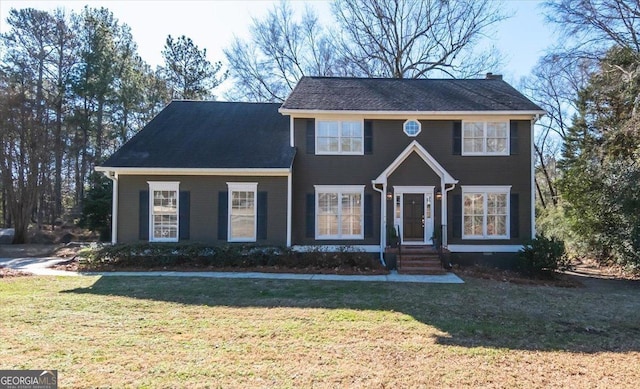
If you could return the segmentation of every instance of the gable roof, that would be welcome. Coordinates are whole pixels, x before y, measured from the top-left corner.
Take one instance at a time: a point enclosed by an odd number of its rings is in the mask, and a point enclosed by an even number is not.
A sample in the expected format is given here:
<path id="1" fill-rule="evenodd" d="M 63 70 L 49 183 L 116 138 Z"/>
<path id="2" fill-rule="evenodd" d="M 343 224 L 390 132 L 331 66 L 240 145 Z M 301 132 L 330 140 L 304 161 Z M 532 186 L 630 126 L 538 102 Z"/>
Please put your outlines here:
<path id="1" fill-rule="evenodd" d="M 504 112 L 523 111 L 523 113 L 545 113 L 542 109 L 500 78 L 496 77 L 485 79 L 404 79 L 303 77 L 283 104 L 280 113 L 292 113 L 296 111 L 314 111 L 417 112 L 464 112 L 475 111 L 488 112 L 497 111 Z"/>
<path id="2" fill-rule="evenodd" d="M 166 107 L 149 123 L 101 165 L 103 171 L 105 167 L 138 168 L 228 169 L 257 169 L 291 168 L 295 151 L 290 145 L 289 134 L 289 118 L 278 113 L 279 103 L 251 103 L 199 101 L 173 101 Z"/>

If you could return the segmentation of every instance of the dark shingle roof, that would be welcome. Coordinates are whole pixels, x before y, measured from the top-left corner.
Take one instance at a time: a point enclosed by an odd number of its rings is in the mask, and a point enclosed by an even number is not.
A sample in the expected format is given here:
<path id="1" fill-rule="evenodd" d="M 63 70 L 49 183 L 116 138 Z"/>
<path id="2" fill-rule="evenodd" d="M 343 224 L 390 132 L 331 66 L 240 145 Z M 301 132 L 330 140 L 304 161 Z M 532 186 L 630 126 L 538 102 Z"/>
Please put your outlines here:
<path id="1" fill-rule="evenodd" d="M 291 168 L 295 151 L 290 145 L 289 136 L 289 118 L 278 113 L 279 104 L 267 103 L 241 103 L 219 102 L 173 101 L 137 134 L 101 165 L 105 167 L 198 168 Z"/>
<path id="2" fill-rule="evenodd" d="M 286 110 L 375 111 L 541 111 L 543 110 L 501 79 L 392 79 L 356 78 L 303 77 L 281 107 Z"/>

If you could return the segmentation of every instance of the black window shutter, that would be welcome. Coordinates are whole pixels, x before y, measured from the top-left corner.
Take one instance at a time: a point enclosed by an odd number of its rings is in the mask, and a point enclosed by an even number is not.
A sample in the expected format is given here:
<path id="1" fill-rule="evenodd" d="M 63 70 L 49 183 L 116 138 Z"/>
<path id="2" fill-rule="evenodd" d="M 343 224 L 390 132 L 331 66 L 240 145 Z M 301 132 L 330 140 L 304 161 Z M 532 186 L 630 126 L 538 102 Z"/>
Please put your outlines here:
<path id="1" fill-rule="evenodd" d="M 315 122 L 312 118 L 307 120 L 306 129 L 306 153 L 309 154 L 315 154 Z"/>
<path id="2" fill-rule="evenodd" d="M 373 221 L 373 198 L 372 194 L 365 194 L 364 197 L 364 237 L 367 238 L 373 237 L 374 224 Z"/>
<path id="3" fill-rule="evenodd" d="M 372 154 L 373 152 L 373 131 L 372 122 L 370 121 L 365 121 L 364 124 L 364 154 Z"/>
<path id="4" fill-rule="evenodd" d="M 190 240 L 190 191 L 180 191 L 179 196 L 179 240 Z"/>
<path id="5" fill-rule="evenodd" d="M 315 238 L 315 194 L 306 194 L 306 231 L 305 236 L 308 238 Z"/>
<path id="6" fill-rule="evenodd" d="M 462 215 L 462 195 L 455 195 L 452 197 L 453 201 L 453 213 L 452 228 L 453 226 L 452 236 L 456 238 L 462 238 L 462 222 L 463 224 Z"/>
<path id="7" fill-rule="evenodd" d="M 462 143 L 462 122 L 460 121 L 454 121 L 453 124 L 453 155 L 461 155 Z"/>
<path id="8" fill-rule="evenodd" d="M 518 122 L 516 121 L 511 121 L 510 124 L 510 154 L 513 155 L 517 155 L 519 152 L 518 128 Z"/>
<path id="9" fill-rule="evenodd" d="M 140 191 L 139 194 L 139 240 L 149 241 L 149 191 Z"/>
<path id="10" fill-rule="evenodd" d="M 268 196 L 268 192 L 264 191 L 257 192 L 257 239 L 267 239 L 267 229 L 268 225 L 267 222 L 267 214 L 268 206 L 267 202 Z"/>
<path id="11" fill-rule="evenodd" d="M 227 240 L 228 218 L 228 191 L 220 191 L 218 195 L 218 240 Z"/>
<path id="12" fill-rule="evenodd" d="M 513 192 L 510 196 L 510 238 L 519 238 L 519 194 Z"/>

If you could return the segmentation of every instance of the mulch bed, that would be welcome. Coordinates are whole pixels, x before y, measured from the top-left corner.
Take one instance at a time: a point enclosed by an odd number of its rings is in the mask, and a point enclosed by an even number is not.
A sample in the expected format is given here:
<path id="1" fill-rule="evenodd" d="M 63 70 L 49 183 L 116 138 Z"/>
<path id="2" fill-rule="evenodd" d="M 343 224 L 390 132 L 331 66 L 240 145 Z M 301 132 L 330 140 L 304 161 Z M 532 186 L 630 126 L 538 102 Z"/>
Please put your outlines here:
<path id="1" fill-rule="evenodd" d="M 0 278 L 9 278 L 18 277 L 31 276 L 32 274 L 25 272 L 8 268 L 7 268 L 0 266 Z"/>
<path id="2" fill-rule="evenodd" d="M 382 268 L 374 269 L 360 269 L 347 267 L 333 268 L 316 268 L 312 267 L 304 268 L 294 268 L 274 266 L 263 266 L 242 268 L 236 267 L 213 267 L 209 266 L 205 267 L 183 266 L 163 266 L 140 268 L 142 267 L 120 267 L 107 265 L 90 267 L 84 264 L 80 266 L 77 258 L 55 265 L 51 268 L 58 270 L 73 271 L 100 272 L 127 271 L 170 271 L 193 272 L 251 272 L 274 273 L 313 274 L 361 275 L 384 275 L 389 274 L 388 270 Z"/>
<path id="3" fill-rule="evenodd" d="M 574 288 L 583 286 L 583 284 L 571 277 L 561 273 L 555 272 L 545 276 L 528 278 L 515 271 L 492 268 L 481 266 L 466 266 L 464 267 L 458 267 L 454 268 L 453 272 L 462 278 L 469 277 L 511 283 L 521 285 L 544 286 L 563 287 Z"/>

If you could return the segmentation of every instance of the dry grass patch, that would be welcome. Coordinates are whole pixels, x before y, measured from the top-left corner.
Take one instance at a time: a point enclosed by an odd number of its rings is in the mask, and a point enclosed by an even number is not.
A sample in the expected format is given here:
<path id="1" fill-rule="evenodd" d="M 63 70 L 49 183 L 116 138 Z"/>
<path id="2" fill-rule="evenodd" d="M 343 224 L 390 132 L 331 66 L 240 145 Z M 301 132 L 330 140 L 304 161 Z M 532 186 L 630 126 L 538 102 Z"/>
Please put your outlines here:
<path id="1" fill-rule="evenodd" d="M 0 335 L 0 360 L 3 368 L 17 369 L 36 368 L 58 369 L 61 387 L 427 387 L 439 386 L 474 387 L 572 386 L 635 387 L 640 377 L 640 293 L 636 290 L 613 291 L 605 295 L 578 288 L 535 287 L 472 279 L 462 285 L 368 283 L 142 277 L 93 277 L 71 278 L 29 277 L 0 280 Z"/>

